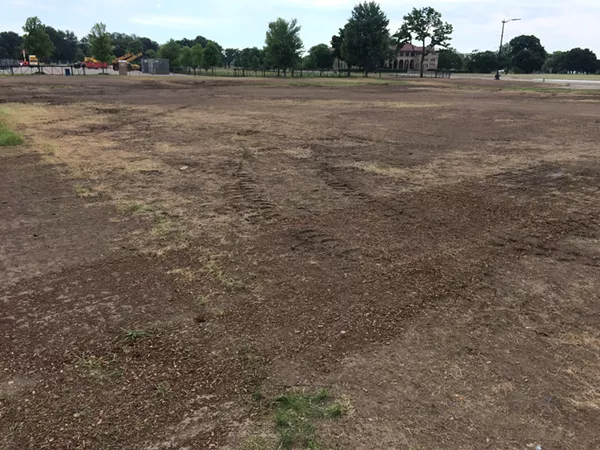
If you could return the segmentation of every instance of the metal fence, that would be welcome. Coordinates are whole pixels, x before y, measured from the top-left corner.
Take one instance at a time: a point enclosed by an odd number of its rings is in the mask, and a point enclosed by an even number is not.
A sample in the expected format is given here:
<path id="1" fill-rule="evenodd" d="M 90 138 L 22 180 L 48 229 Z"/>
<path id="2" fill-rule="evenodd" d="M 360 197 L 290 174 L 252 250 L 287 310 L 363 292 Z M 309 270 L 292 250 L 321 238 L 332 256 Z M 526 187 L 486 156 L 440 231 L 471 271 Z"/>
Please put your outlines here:
<path id="1" fill-rule="evenodd" d="M 328 77 L 332 78 L 339 77 L 345 77 L 349 76 L 347 72 L 340 72 L 331 70 L 327 71 L 308 70 L 300 69 L 286 71 L 273 69 L 257 69 L 235 68 L 216 68 L 206 69 L 183 67 L 173 67 L 173 73 L 197 76 L 210 76 L 233 77 L 288 77 L 292 78 L 307 77 Z"/>
<path id="2" fill-rule="evenodd" d="M 389 74 L 395 77 L 401 77 L 420 78 L 420 71 L 409 70 L 407 71 L 399 71 L 381 72 L 379 73 Z M 425 78 L 451 78 L 452 72 L 446 71 L 424 71 L 423 76 Z"/>
<path id="3" fill-rule="evenodd" d="M 270 69 L 221 68 L 204 69 L 185 67 L 173 67 L 170 72 L 167 60 L 155 59 L 142 59 L 141 73 L 149 75 L 167 75 L 171 73 L 184 75 L 197 76 L 244 77 L 278 77 L 299 78 L 338 78 L 361 77 L 365 74 L 361 69 L 339 70 L 312 70 L 300 69 L 290 70 L 284 73 L 282 70 Z M 0 60 L 0 75 L 36 75 L 40 74 L 51 75 L 83 75 L 100 73 L 100 69 L 88 69 L 74 65 L 61 65 L 19 66 L 10 60 Z M 420 77 L 419 71 L 409 70 L 396 70 L 384 68 L 378 68 L 369 73 L 373 77 L 390 77 L 399 78 L 406 77 L 415 78 Z M 450 78 L 452 72 L 440 71 L 425 71 L 424 78 Z M 112 71 L 112 66 L 105 70 L 105 72 Z"/>
<path id="4" fill-rule="evenodd" d="M 39 74 L 47 75 L 86 75 L 86 69 L 82 67 L 76 67 L 72 65 L 51 65 L 29 66 L 20 66 L 7 65 L 3 66 L 0 66 L 0 75 L 41 75 Z"/>
<path id="5" fill-rule="evenodd" d="M 361 77 L 365 74 L 361 69 L 341 70 L 312 70 L 300 69 L 290 70 L 285 73 L 281 70 L 271 69 L 220 68 L 205 69 L 185 67 L 173 67 L 172 72 L 178 74 L 197 76 L 245 77 L 272 77 L 309 78 L 338 78 Z M 421 76 L 419 71 L 396 70 L 383 68 L 378 68 L 369 73 L 382 79 L 382 76 L 407 77 L 415 78 Z M 423 77 L 432 78 L 450 78 L 452 73 L 443 71 L 425 71 Z"/>

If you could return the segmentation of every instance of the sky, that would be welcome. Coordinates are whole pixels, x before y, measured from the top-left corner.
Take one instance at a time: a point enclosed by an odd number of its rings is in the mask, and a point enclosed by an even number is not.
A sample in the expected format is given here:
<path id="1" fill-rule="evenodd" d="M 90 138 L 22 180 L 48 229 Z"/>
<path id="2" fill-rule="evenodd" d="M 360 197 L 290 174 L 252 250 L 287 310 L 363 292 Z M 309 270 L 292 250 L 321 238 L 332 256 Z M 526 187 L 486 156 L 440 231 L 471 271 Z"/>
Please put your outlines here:
<path id="1" fill-rule="evenodd" d="M 225 48 L 263 47 L 268 23 L 278 17 L 287 19 L 296 18 L 302 27 L 301 35 L 306 49 L 320 43 L 329 43 L 332 36 L 346 23 L 357 0 L 85 0 L 0 0 L 0 31 L 22 32 L 21 28 L 27 17 L 37 15 L 43 23 L 58 29 L 74 31 L 78 37 L 86 35 L 95 22 L 105 22 L 108 30 L 149 37 L 161 43 L 171 38 L 193 38 L 198 35 L 214 40 Z M 499 44 L 502 19 L 522 18 L 506 25 L 505 42 L 520 34 L 535 34 L 548 51 L 565 50 L 575 47 L 590 48 L 600 56 L 600 28 L 597 23 L 600 12 L 600 0 L 434 0 L 423 3 L 413 0 L 380 0 L 380 5 L 389 18 L 391 31 L 395 32 L 402 22 L 402 17 L 414 7 L 431 6 L 437 9 L 445 20 L 454 26 L 452 46 L 462 52 L 477 50 L 496 50 Z"/>

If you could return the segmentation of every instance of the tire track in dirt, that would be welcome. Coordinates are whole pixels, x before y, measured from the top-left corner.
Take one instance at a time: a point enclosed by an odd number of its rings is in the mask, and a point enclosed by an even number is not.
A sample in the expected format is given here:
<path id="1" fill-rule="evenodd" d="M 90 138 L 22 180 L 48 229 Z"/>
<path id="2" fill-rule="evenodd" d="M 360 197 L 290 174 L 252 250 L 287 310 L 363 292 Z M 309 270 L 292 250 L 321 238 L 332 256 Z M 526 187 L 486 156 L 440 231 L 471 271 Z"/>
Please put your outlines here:
<path id="1" fill-rule="evenodd" d="M 226 211 L 240 216 L 245 222 L 255 225 L 263 225 L 276 226 L 283 218 L 283 207 L 273 202 L 268 197 L 259 187 L 261 183 L 257 177 L 251 173 L 252 169 L 243 159 L 238 161 L 232 159 L 224 163 L 222 169 L 231 179 L 224 188 Z M 333 258 L 351 259 L 359 249 L 345 241 L 338 236 L 333 235 L 317 225 L 319 221 L 319 212 L 303 209 L 304 215 L 301 226 L 290 225 L 281 223 L 282 227 L 270 228 L 268 234 L 282 233 L 285 242 L 289 242 L 289 249 L 295 252 L 307 252 L 327 255 Z"/>
<path id="2" fill-rule="evenodd" d="M 224 188 L 226 203 L 232 205 L 229 209 L 240 215 L 245 221 L 253 224 L 270 223 L 276 220 L 281 216 L 278 210 L 278 206 L 269 200 L 259 187 L 258 181 L 244 167 L 243 160 L 237 163 L 230 161 L 225 164 L 225 169 L 233 170 L 232 176 L 234 180 Z"/>
<path id="3" fill-rule="evenodd" d="M 559 164 L 551 164 L 545 163 L 521 169 L 502 172 L 491 176 L 492 179 L 510 188 L 527 189 L 537 189 L 542 188 L 546 190 L 568 191 L 575 190 L 584 186 L 589 193 L 600 191 L 600 179 L 597 172 L 585 167 L 575 166 L 571 163 Z"/>
<path id="4" fill-rule="evenodd" d="M 355 247 L 351 247 L 348 243 L 341 239 L 334 237 L 330 234 L 322 230 L 310 228 L 305 228 L 292 232 L 293 237 L 297 242 L 297 244 L 292 245 L 291 249 L 295 251 L 298 250 L 309 249 L 312 251 L 324 251 L 333 257 L 352 258 L 359 248 Z"/>
<path id="5" fill-rule="evenodd" d="M 360 188 L 347 176 L 349 172 L 346 168 L 332 166 L 326 161 L 319 161 L 320 167 L 317 171 L 327 186 L 345 196 L 356 200 L 362 203 L 382 209 L 383 216 L 401 218 L 404 223 L 416 223 L 421 219 L 424 214 L 424 210 L 401 201 L 399 196 L 396 201 L 392 201 L 376 197 L 365 192 Z"/>

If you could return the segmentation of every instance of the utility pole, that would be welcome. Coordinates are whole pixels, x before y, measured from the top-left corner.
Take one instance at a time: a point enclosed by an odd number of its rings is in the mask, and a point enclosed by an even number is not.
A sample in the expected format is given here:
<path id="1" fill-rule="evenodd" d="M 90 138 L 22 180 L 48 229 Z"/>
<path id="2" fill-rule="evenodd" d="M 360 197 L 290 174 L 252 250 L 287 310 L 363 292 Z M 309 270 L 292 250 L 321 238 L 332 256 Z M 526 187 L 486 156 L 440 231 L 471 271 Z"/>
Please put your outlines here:
<path id="1" fill-rule="evenodd" d="M 514 21 L 519 21 L 522 19 L 518 18 L 514 18 L 509 20 L 503 19 L 502 22 L 502 27 L 500 43 L 498 54 L 497 67 L 497 71 L 495 77 L 496 81 L 500 79 L 500 72 L 501 56 L 505 26 L 506 23 Z"/>

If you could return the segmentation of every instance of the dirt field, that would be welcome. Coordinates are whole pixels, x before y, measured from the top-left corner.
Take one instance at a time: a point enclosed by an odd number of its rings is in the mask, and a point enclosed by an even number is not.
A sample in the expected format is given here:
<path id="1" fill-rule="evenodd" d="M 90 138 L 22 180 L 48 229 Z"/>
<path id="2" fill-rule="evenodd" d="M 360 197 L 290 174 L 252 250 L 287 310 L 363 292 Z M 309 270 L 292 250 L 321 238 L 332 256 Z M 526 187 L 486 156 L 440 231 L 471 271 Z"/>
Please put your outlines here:
<path id="1" fill-rule="evenodd" d="M 600 95 L 538 90 L 536 85 L 467 80 L 396 83 L 312 81 L 0 77 L 0 119 L 25 137 L 25 145 L 0 149 L 0 449 L 276 449 L 294 446 L 284 436 L 298 436 L 294 448 L 359 449 L 598 449 L 600 438 Z M 332 414 L 299 408 L 282 413 L 287 398 L 303 396 Z"/>

